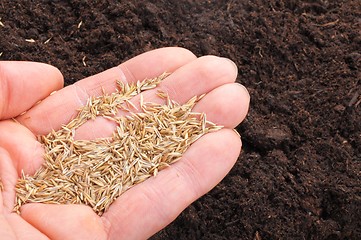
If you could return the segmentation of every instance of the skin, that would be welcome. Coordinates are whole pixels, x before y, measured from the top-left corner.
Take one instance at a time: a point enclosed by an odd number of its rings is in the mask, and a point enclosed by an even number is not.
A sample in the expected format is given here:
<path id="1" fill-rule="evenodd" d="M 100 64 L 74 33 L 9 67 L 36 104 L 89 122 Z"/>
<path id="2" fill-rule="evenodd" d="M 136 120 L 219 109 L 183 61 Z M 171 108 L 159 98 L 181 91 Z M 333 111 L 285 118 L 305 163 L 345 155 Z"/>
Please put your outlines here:
<path id="1" fill-rule="evenodd" d="M 146 239 L 163 228 L 177 217 L 187 206 L 210 190 L 224 178 L 238 158 L 241 148 L 240 138 L 232 129 L 240 123 L 247 114 L 250 98 L 246 89 L 236 82 L 237 69 L 234 63 L 228 59 L 212 56 L 197 57 L 188 50 L 180 48 L 162 48 L 142 54 L 120 65 L 80 81 L 73 85 L 63 88 L 63 78 L 59 70 L 52 66 L 40 63 L 28 62 L 0 62 L 0 173 L 3 189 L 0 193 L 0 235 L 3 239 Z M 71 119 L 79 108 L 86 103 L 87 97 L 101 95 L 103 88 L 107 93 L 115 90 L 115 80 L 131 82 L 158 76 L 164 72 L 173 72 L 158 88 L 167 91 L 172 99 L 182 104 L 195 95 L 207 94 L 195 107 L 194 111 L 206 113 L 209 120 L 224 126 L 223 130 L 205 135 L 191 146 L 184 155 L 181 160 L 142 183 L 132 188 L 118 198 L 102 217 L 97 216 L 89 207 L 81 205 L 58 205 L 34 203 L 22 206 L 20 215 L 12 212 L 15 195 L 14 185 L 22 170 L 27 174 L 32 174 L 41 166 L 43 150 L 41 146 L 36 140 L 35 135 L 46 134 L 53 129 L 57 129 Z M 76 138 L 85 139 L 106 136 L 112 132 L 114 126 L 106 120 L 100 118 L 82 125 L 76 132 Z M 155 94 L 157 90 L 150 90 L 144 93 L 144 101 L 161 101 Z M 135 105 L 140 100 L 135 97 L 133 101 Z M 49 96 L 54 91 L 58 92 Z"/>

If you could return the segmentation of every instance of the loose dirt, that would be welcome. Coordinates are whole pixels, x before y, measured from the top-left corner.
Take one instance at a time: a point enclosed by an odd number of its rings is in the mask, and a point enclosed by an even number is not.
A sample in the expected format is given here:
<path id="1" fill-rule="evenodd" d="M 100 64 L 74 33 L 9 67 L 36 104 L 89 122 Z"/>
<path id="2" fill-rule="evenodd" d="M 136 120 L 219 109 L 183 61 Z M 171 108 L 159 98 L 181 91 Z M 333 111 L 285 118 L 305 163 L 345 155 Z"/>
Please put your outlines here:
<path id="1" fill-rule="evenodd" d="M 248 117 L 237 129 L 242 136 L 244 149 L 232 171 L 216 188 L 186 209 L 173 223 L 151 238 L 156 240 L 171 239 L 361 239 L 361 32 L 361 4 L 359 0 L 339 1 L 284 1 L 280 0 L 228 1 L 145 1 L 139 0 L 121 3 L 117 1 L 57 1 L 3 0 L 0 4 L 0 60 L 26 60 L 46 62 L 54 65 L 62 71 L 68 84 L 111 67 L 145 51 L 160 47 L 177 45 L 190 49 L 199 56 L 209 54 L 219 55 L 230 58 L 236 62 L 239 68 L 239 76 L 237 80 L 247 86 L 252 97 L 251 108 Z"/>

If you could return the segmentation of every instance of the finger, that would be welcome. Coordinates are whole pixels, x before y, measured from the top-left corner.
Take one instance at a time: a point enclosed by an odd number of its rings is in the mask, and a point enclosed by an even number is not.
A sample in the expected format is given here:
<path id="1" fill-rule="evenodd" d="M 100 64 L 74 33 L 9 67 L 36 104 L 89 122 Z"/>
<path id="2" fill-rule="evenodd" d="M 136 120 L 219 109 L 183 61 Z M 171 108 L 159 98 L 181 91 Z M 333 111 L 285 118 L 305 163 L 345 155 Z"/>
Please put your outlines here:
<path id="1" fill-rule="evenodd" d="M 184 103 L 194 96 L 199 96 L 208 92 L 224 84 L 230 83 L 235 81 L 237 74 L 237 69 L 233 63 L 227 59 L 213 56 L 209 56 L 199 58 L 180 68 L 164 80 L 157 88 L 146 91 L 142 94 L 144 101 L 148 102 L 165 103 L 164 99 L 159 98 L 157 94 L 159 90 L 167 93 L 171 99 L 181 104 Z M 88 139 L 111 136 L 116 124 L 100 117 L 93 121 L 89 121 L 76 130 L 76 139 Z M 140 95 L 134 97 L 131 101 L 133 105 L 140 109 Z M 127 114 L 127 112 L 121 112 L 118 114 Z"/>
<path id="2" fill-rule="evenodd" d="M 32 174 L 42 165 L 43 159 L 44 150 L 40 143 L 36 139 L 32 132 L 20 124 L 17 123 L 10 120 L 0 121 L 0 130 L 1 134 L 0 139 L 0 147 L 7 151 L 12 161 L 11 163 L 15 168 L 17 173 L 16 176 L 20 176 L 22 170 L 26 174 Z"/>
<path id="3" fill-rule="evenodd" d="M 37 102 L 43 99 L 55 90 L 60 89 L 63 85 L 63 79 L 62 75 L 58 69 L 52 66 L 46 64 L 33 62 L 0 61 L 0 119 L 5 119 L 17 116 L 19 114 L 27 110 Z"/>
<path id="4" fill-rule="evenodd" d="M 67 87 L 46 99 L 40 104 L 31 109 L 28 113 L 18 117 L 17 120 L 32 130 L 34 134 L 41 135 L 45 134 L 53 129 L 57 129 L 63 124 L 67 123 L 76 114 L 78 109 L 85 104 L 89 96 L 96 96 L 101 95 L 103 90 L 108 93 L 115 91 L 116 85 L 116 80 L 120 80 L 124 82 L 133 82 L 158 76 L 165 72 L 172 72 L 181 66 L 197 58 L 188 50 L 180 48 L 164 48 L 162 49 L 154 50 L 140 55 L 120 65 L 88 78 L 82 80 L 73 85 Z"/>
<path id="5" fill-rule="evenodd" d="M 13 239 L 30 240 L 35 240 L 33 239 L 40 240 L 45 240 L 50 239 L 47 237 L 42 233 L 27 222 L 23 219 L 17 214 L 15 213 L 11 213 L 6 216 L 6 219 L 12 228 L 16 238 Z M 1 238 L 4 239 L 8 239 L 6 238 Z"/>
<path id="6" fill-rule="evenodd" d="M 192 111 L 197 112 L 206 113 L 207 120 L 219 125 L 229 128 L 233 128 L 237 126 L 246 116 L 248 111 L 250 99 L 250 95 L 245 87 L 237 83 L 232 83 L 223 85 L 215 89 L 204 96 L 195 106 Z"/>
<path id="7" fill-rule="evenodd" d="M 21 215 L 25 220 L 45 234 L 51 239 L 67 240 L 78 239 L 107 239 L 107 229 L 99 216 L 95 214 L 91 208 L 83 205 L 67 205 L 45 204 L 33 203 L 22 206 L 21 211 Z"/>
<path id="8" fill-rule="evenodd" d="M 237 134 L 231 130 L 227 129 L 222 130 L 206 135 L 193 144 L 184 155 L 180 161 L 158 173 L 158 175 L 132 188 L 119 197 L 110 207 L 108 211 L 104 213 L 103 218 L 110 224 L 110 238 L 127 239 L 146 239 L 164 227 L 172 221 L 192 202 L 207 192 L 217 184 L 228 172 L 234 164 L 239 154 L 241 146 L 240 140 Z"/>

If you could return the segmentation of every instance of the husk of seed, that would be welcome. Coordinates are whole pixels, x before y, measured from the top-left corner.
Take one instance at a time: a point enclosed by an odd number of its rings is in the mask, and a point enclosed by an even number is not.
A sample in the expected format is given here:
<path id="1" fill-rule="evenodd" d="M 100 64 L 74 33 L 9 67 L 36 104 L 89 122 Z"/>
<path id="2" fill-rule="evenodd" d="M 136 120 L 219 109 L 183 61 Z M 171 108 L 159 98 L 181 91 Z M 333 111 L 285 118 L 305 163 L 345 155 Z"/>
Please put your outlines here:
<path id="1" fill-rule="evenodd" d="M 200 97 L 194 97 L 185 104 L 180 105 L 170 100 L 166 93 L 158 92 L 159 97 L 166 99 L 166 104 L 144 103 L 141 95 L 141 112 L 133 113 L 136 108 L 130 101 L 131 98 L 146 90 L 154 88 L 168 75 L 164 74 L 156 78 L 144 80 L 135 84 L 124 84 L 119 81 L 117 91 L 111 94 L 105 94 L 99 97 L 91 97 L 85 106 L 80 109 L 76 117 L 57 131 L 53 131 L 45 136 L 39 136 L 39 141 L 43 144 L 45 151 L 43 166 L 32 176 L 22 174 L 16 185 L 16 200 L 14 211 L 19 212 L 21 206 L 26 203 L 83 204 L 90 206 L 98 215 L 102 215 L 119 196 L 134 185 L 142 182 L 181 158 L 190 145 L 206 133 L 216 131 L 222 128 L 206 120 L 206 114 L 190 112 Z M 74 140 L 75 130 L 86 122 L 99 116 L 102 116 L 117 124 L 116 128 L 111 137 L 91 140 Z M 118 110 L 124 110 L 130 113 L 125 116 L 117 116 Z"/>

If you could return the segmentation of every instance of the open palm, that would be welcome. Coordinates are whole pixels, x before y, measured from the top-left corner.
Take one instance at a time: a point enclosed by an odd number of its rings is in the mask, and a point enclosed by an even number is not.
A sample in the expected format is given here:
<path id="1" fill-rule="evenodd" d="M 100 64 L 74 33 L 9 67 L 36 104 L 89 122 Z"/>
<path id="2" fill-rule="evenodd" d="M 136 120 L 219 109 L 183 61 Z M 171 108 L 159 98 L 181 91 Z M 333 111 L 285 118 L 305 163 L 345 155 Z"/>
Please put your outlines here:
<path id="1" fill-rule="evenodd" d="M 234 83 L 237 75 L 237 70 L 234 64 L 227 59 L 211 56 L 197 58 L 187 50 L 179 48 L 164 48 L 142 54 L 118 66 L 80 81 L 73 85 L 63 88 L 63 77 L 57 69 L 45 64 L 29 62 L 0 62 L 0 178 L 3 186 L 0 190 L 0 235 L 2 239 L 146 239 L 164 227 L 176 218 L 178 214 L 192 202 L 213 188 L 229 171 L 239 155 L 241 144 L 239 137 L 232 129 L 243 120 L 248 110 L 249 96 L 246 90 L 241 85 Z M 209 120 L 226 127 L 218 132 L 206 134 L 189 148 L 180 161 L 162 171 L 157 175 L 132 188 L 119 197 L 101 217 L 95 214 L 91 208 L 83 205 L 62 205 L 33 203 L 22 206 L 20 216 L 12 211 L 15 199 L 14 187 L 22 170 L 27 174 L 33 174 L 42 164 L 43 147 L 36 140 L 36 135 L 42 135 L 67 123 L 86 102 L 89 96 L 100 96 L 104 91 L 109 93 L 115 90 L 117 80 L 132 82 L 158 76 L 164 72 L 173 72 L 157 88 L 166 91 L 172 99 L 182 104 L 194 96 L 206 94 L 204 98 L 195 106 L 194 111 L 206 113 Z M 77 139 L 89 139 L 108 136 L 113 130 L 114 126 L 106 120 L 100 118 L 85 124 L 76 131 Z M 149 90 L 144 93 L 144 101 L 159 101 L 155 90 Z M 59 91 L 49 96 L 55 89 Z"/>

